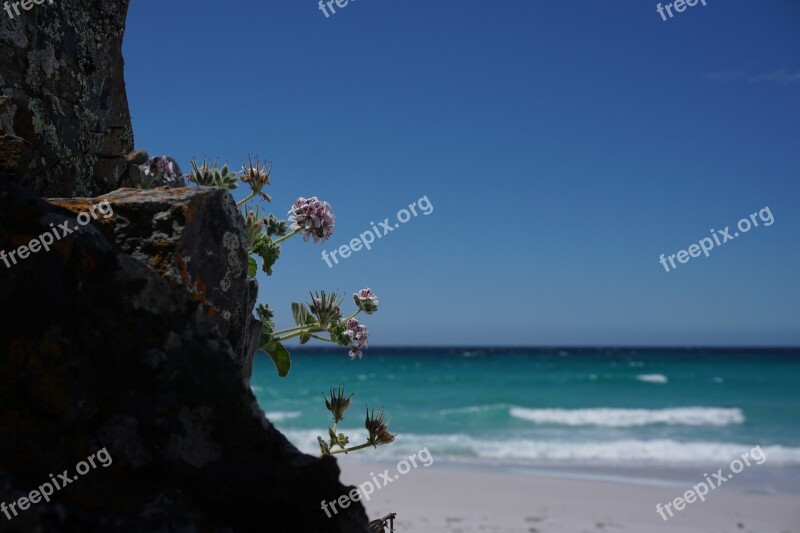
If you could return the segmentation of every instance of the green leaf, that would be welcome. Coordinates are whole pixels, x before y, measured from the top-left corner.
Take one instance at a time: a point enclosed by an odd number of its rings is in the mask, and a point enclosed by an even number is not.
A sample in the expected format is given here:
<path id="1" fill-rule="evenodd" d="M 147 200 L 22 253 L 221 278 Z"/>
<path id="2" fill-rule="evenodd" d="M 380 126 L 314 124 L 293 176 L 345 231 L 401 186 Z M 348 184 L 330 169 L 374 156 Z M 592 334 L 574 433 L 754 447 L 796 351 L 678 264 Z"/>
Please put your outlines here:
<path id="1" fill-rule="evenodd" d="M 291 358 L 288 351 L 280 342 L 272 340 L 267 346 L 261 348 L 271 357 L 278 371 L 279 377 L 285 377 L 289 372 L 291 364 Z"/>
<path id="2" fill-rule="evenodd" d="M 292 302 L 291 306 L 293 318 L 298 326 L 305 326 L 308 322 L 309 314 L 304 304 L 296 302 Z"/>
<path id="3" fill-rule="evenodd" d="M 330 334 L 332 340 L 338 344 L 343 347 L 349 347 L 351 343 L 350 337 L 344 335 L 346 328 L 344 322 L 339 321 L 327 327 Z"/>
<path id="4" fill-rule="evenodd" d="M 268 236 L 283 236 L 287 234 L 288 228 L 288 223 L 282 220 L 278 220 L 275 216 L 271 214 L 265 221 L 266 225 L 266 232 Z"/>
<path id="5" fill-rule="evenodd" d="M 281 249 L 279 244 L 275 244 L 275 242 L 265 236 L 254 245 L 253 251 L 263 259 L 262 270 L 268 275 L 272 275 L 272 268 L 280 255 Z"/>
<path id="6" fill-rule="evenodd" d="M 259 254 L 264 261 L 260 268 L 269 276 L 272 276 L 272 269 L 281 254 L 281 248 L 280 244 L 276 244 L 270 239 L 266 239 L 263 241 L 265 245 L 259 248 Z"/>
<path id="7" fill-rule="evenodd" d="M 262 328 L 259 346 L 259 348 L 262 348 L 270 342 L 275 326 L 273 319 L 274 314 L 266 304 L 261 304 L 256 307 L 256 312 L 262 324 Z"/>
<path id="8" fill-rule="evenodd" d="M 253 278 L 257 277 L 256 276 L 257 270 L 257 263 L 254 257 L 249 255 L 248 260 L 248 277 Z"/>

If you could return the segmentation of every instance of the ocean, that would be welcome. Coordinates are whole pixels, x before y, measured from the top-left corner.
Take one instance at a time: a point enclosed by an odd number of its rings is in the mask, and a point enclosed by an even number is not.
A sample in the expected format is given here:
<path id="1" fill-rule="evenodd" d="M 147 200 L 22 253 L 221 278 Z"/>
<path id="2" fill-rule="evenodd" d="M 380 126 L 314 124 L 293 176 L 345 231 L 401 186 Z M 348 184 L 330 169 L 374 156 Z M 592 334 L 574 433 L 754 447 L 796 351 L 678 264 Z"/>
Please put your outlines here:
<path id="1" fill-rule="evenodd" d="M 425 447 L 440 465 L 504 470 L 639 483 L 682 486 L 728 464 L 757 445 L 768 459 L 737 475 L 738 482 L 725 484 L 745 491 L 800 493 L 800 350 L 697 349 L 600 349 L 370 348 L 362 360 L 350 361 L 345 350 L 294 350 L 290 376 L 280 380 L 271 361 L 258 357 L 250 386 L 268 417 L 301 450 L 318 455 L 317 434 L 326 438 L 329 419 L 322 395 L 340 385 L 356 395 L 340 427 L 356 444 L 364 438 L 365 403 L 376 409 L 384 408 L 398 439 L 390 445 L 349 454 L 344 460 L 374 462 L 402 459 Z"/>

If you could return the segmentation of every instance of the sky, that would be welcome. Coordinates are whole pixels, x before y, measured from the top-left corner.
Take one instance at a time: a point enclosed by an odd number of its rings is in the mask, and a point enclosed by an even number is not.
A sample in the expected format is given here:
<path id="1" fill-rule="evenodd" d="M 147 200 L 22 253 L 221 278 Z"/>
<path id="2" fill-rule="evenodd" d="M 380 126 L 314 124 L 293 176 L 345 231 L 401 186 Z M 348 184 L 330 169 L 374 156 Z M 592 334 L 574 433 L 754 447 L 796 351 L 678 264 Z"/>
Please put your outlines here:
<path id="1" fill-rule="evenodd" d="M 132 1 L 123 48 L 128 94 L 137 149 L 174 156 L 186 171 L 192 157 L 220 158 L 236 167 L 251 154 L 273 162 L 270 211 L 283 218 L 298 196 L 316 196 L 331 203 L 337 216 L 334 236 L 322 245 L 295 238 L 285 243 L 272 277 L 259 276 L 261 299 L 275 309 L 278 327 L 291 326 L 290 302 L 307 300 L 309 291 L 372 288 L 381 300 L 381 311 L 365 318 L 372 345 L 581 346 L 762 346 L 800 345 L 800 183 L 800 3 L 793 0 L 706 0 L 664 21 L 648 0 L 478 1 L 352 0 L 327 18 L 313 0 L 211 2 L 207 0 Z M 728 226 L 732 236 L 739 220 L 768 207 L 774 220 L 667 271 L 660 261 Z M 426 196 L 433 211 L 415 217 L 331 267 L 321 258 L 388 218 L 392 227 L 400 210 Z"/>

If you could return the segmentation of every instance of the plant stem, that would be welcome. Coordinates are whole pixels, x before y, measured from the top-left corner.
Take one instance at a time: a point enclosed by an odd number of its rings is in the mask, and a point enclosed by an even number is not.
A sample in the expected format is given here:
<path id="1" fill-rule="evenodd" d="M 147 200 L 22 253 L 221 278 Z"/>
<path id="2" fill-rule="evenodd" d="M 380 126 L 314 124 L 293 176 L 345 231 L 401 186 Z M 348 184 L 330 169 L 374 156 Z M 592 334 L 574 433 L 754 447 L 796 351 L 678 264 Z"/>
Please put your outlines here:
<path id="1" fill-rule="evenodd" d="M 343 322 L 347 322 L 349 320 L 354 318 L 359 314 L 360 314 L 362 310 L 360 309 L 357 310 L 357 311 L 348 317 L 343 320 Z"/>
<path id="2" fill-rule="evenodd" d="M 325 339 L 327 338 L 316 336 L 318 335 L 311 334 L 310 336 L 315 339 L 331 343 L 337 344 L 336 342 L 331 339 Z"/>
<path id="3" fill-rule="evenodd" d="M 299 228 L 298 229 L 274 241 L 274 244 L 278 244 L 301 232 L 303 230 Z"/>
<path id="4" fill-rule="evenodd" d="M 273 332 L 273 336 L 277 336 L 278 335 L 295 331 L 301 329 L 305 328 L 307 326 L 296 326 L 294 327 L 288 328 L 286 329 Z"/>
<path id="5" fill-rule="evenodd" d="M 339 454 L 341 453 L 345 453 L 345 454 L 350 452 L 355 451 L 366 448 L 372 446 L 371 444 L 367 443 L 361 445 L 341 450 L 331 451 L 331 455 Z"/>
<path id="6" fill-rule="evenodd" d="M 273 332 L 273 338 L 277 341 L 283 341 L 295 337 L 299 336 L 305 333 L 311 334 L 312 338 L 314 332 L 320 332 L 325 330 L 318 327 L 314 327 L 307 329 L 304 327 L 300 327 L 296 328 L 290 328 L 289 330 L 285 330 L 284 333 L 293 332 L 283 337 L 278 337 Z M 328 340 L 323 338 L 319 337 L 314 337 L 323 340 Z"/>
<path id="7" fill-rule="evenodd" d="M 296 326 L 282 330 L 277 331 L 273 333 L 273 337 L 274 336 L 286 333 L 294 332 L 300 330 L 308 329 L 308 332 L 311 333 L 325 331 L 324 329 L 317 326 L 309 326 L 305 325 L 303 326 Z"/>
<path id="8" fill-rule="evenodd" d="M 282 337 L 277 337 L 273 336 L 274 340 L 280 342 L 299 336 L 303 334 L 302 330 Z"/>
<path id="9" fill-rule="evenodd" d="M 237 201 L 236 207 L 240 206 L 250 200 L 256 197 L 257 193 L 254 192 L 242 200 L 238 202 Z"/>

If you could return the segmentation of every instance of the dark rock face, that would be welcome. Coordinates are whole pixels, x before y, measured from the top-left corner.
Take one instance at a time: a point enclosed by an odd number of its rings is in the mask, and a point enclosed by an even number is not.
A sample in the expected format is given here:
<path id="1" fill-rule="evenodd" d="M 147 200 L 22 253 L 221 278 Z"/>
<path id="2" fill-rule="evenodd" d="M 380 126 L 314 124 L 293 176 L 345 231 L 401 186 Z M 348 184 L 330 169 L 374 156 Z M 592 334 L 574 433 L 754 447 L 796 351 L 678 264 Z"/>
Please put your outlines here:
<path id="1" fill-rule="evenodd" d="M 0 178 L 11 178 L 37 194 L 48 196 L 91 196 L 108 192 L 121 186 L 126 166 L 124 155 L 133 149 L 133 137 L 125 88 L 121 48 L 129 0 L 58 0 L 36 5 L 11 19 L 5 11 L 0 12 L 0 168 Z"/>
<path id="2" fill-rule="evenodd" d="M 242 377 L 250 324 L 246 319 L 254 296 L 240 269 L 244 260 L 242 223 L 227 192 L 213 189 L 183 189 L 142 192 L 122 190 L 100 199 L 55 201 L 62 206 L 46 203 L 10 181 L 0 180 L 0 249 L 7 253 L 67 222 L 68 229 L 78 226 L 75 214 L 107 199 L 115 214 L 106 220 L 102 215 L 40 251 L 7 266 L 0 255 L 0 449 L 0 502 L 11 503 L 67 469 L 74 478 L 77 464 L 104 447 L 114 462 L 93 469 L 50 497 L 52 502 L 35 504 L 10 520 L 0 513 L 0 531 L 187 531 L 368 532 L 367 519 L 361 504 L 354 505 L 330 519 L 319 506 L 349 491 L 338 482 L 339 468 L 332 458 L 320 459 L 300 453 L 266 419 Z"/>
<path id="3" fill-rule="evenodd" d="M 258 287 L 256 280 L 246 281 L 247 256 L 243 234 L 243 221 L 231 196 L 226 190 L 211 188 L 147 190 L 120 189 L 101 198 L 108 203 L 112 216 L 99 216 L 101 231 L 125 253 L 148 265 L 174 288 L 181 288 L 193 299 L 203 304 L 206 314 L 231 344 L 242 367 L 245 380 L 249 383 L 252 367 L 252 358 L 259 340 L 260 324 L 253 316 Z M 86 199 L 50 199 L 49 202 L 66 208 L 76 214 L 89 211 L 92 202 Z"/>

